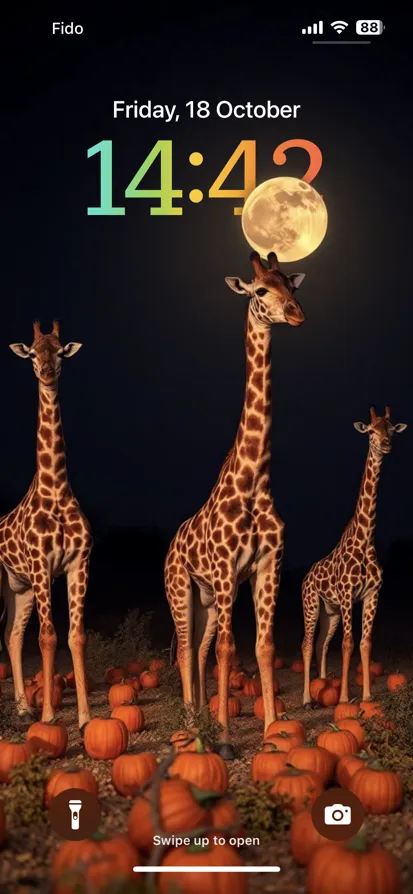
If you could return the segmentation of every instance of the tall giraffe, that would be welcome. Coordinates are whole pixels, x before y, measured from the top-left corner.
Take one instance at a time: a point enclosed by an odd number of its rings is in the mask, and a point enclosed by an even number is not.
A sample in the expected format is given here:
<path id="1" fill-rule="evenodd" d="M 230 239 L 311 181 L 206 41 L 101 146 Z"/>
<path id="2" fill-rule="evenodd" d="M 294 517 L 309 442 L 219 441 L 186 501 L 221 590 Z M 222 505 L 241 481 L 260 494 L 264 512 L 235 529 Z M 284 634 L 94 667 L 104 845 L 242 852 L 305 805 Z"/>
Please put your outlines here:
<path id="1" fill-rule="evenodd" d="M 374 540 L 378 486 L 383 456 L 391 452 L 393 435 L 407 429 L 406 423 L 393 425 L 390 419 L 390 407 L 385 407 L 385 417 L 376 416 L 375 408 L 370 407 L 370 423 L 355 422 L 354 426 L 358 432 L 369 434 L 369 448 L 354 515 L 346 527 L 338 544 L 328 556 L 314 564 L 303 581 L 302 594 L 305 630 L 302 651 L 305 668 L 303 704 L 307 708 L 311 708 L 310 683 L 310 668 L 313 649 L 314 632 L 321 609 L 320 628 L 316 649 L 319 676 L 325 679 L 328 647 L 341 618 L 343 625 L 342 656 L 342 679 L 340 702 L 348 702 L 348 680 L 349 666 L 353 649 L 352 624 L 352 604 L 362 600 L 362 633 L 360 648 L 363 672 L 363 700 L 371 699 L 369 666 L 371 651 L 371 636 L 382 580 L 382 570 L 377 559 Z"/>
<path id="2" fill-rule="evenodd" d="M 68 482 L 58 389 L 62 358 L 72 357 L 82 345 L 71 341 L 64 348 L 59 341 L 59 325 L 55 320 L 52 333 L 46 335 L 41 332 L 39 322 L 34 322 L 34 338 L 31 348 L 21 342 L 9 346 L 20 358 L 31 359 L 39 390 L 37 437 L 37 470 L 28 491 L 18 507 L 0 520 L 0 583 L 7 613 L 7 621 L 5 637 L 12 667 L 15 698 L 19 715 L 27 720 L 32 716 L 24 691 L 22 667 L 22 649 L 24 632 L 35 601 L 39 618 L 39 642 L 42 658 L 44 681 L 43 721 L 51 721 L 54 715 L 51 700 L 56 638 L 51 609 L 51 585 L 55 577 L 65 573 L 67 580 L 70 622 L 69 641 L 76 683 L 79 723 L 81 730 L 90 718 L 85 678 L 83 614 L 92 541 L 89 524 L 82 512 Z"/>
<path id="3" fill-rule="evenodd" d="M 177 635 L 178 657 L 188 724 L 194 713 L 194 698 L 198 709 L 206 704 L 205 668 L 209 646 L 217 629 L 216 656 L 219 669 L 218 685 L 219 697 L 218 721 L 223 725 L 220 752 L 225 759 L 233 759 L 234 752 L 229 740 L 227 699 L 230 664 L 235 652 L 232 630 L 232 610 L 239 584 L 246 579 L 251 580 L 256 622 L 256 654 L 262 682 L 266 727 L 275 719 L 273 675 L 273 617 L 278 591 L 283 549 L 284 524 L 275 510 L 270 490 L 271 422 L 271 324 L 282 323 L 298 326 L 304 321 L 304 315 L 293 294 L 304 278 L 304 274 L 285 275 L 281 272 L 275 253 L 268 255 L 269 269 L 263 264 L 257 252 L 250 255 L 255 277 L 248 283 L 236 277 L 226 277 L 227 284 L 236 292 L 249 298 L 246 326 L 246 383 L 243 409 L 234 444 L 223 465 L 210 497 L 197 514 L 183 523 L 171 543 L 165 562 L 165 587 Z"/>

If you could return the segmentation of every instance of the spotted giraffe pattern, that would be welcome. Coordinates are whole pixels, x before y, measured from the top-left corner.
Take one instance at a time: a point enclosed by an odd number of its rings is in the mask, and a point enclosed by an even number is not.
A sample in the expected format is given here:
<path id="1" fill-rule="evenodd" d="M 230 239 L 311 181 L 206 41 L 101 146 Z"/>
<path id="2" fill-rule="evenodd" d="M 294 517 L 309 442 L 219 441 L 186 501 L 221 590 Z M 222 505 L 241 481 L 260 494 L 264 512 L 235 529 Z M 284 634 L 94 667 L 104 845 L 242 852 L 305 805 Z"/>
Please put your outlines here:
<path id="1" fill-rule="evenodd" d="M 302 648 L 304 664 L 304 689 L 303 702 L 306 707 L 311 707 L 310 684 L 310 673 L 315 627 L 320 616 L 320 631 L 316 647 L 319 677 L 327 677 L 327 657 L 328 647 L 341 618 L 343 627 L 342 654 L 342 679 L 340 702 L 348 702 L 348 680 L 349 666 L 353 649 L 352 622 L 352 608 L 354 603 L 362 601 L 362 635 L 360 646 L 363 671 L 363 700 L 371 699 L 369 668 L 372 632 L 382 580 L 382 570 L 377 559 L 374 540 L 378 486 L 383 456 L 391 452 L 393 432 L 401 432 L 408 426 L 404 424 L 392 425 L 390 418 L 390 409 L 386 406 L 385 417 L 378 417 L 373 406 L 370 410 L 370 424 L 354 423 L 355 427 L 360 433 L 369 433 L 369 447 L 355 512 L 335 549 L 324 559 L 315 563 L 303 581 L 302 593 L 305 633 Z"/>
<path id="2" fill-rule="evenodd" d="M 24 632 L 34 604 L 37 608 L 39 619 L 39 641 L 42 657 L 44 680 L 44 695 L 42 720 L 49 721 L 54 717 L 51 699 L 56 637 L 52 616 L 51 597 L 51 584 L 56 577 L 65 573 L 67 580 L 70 624 L 69 641 L 76 681 L 79 721 L 81 728 L 90 718 L 85 680 L 83 611 L 88 579 L 89 563 L 92 540 L 89 524 L 82 512 L 68 482 L 65 449 L 58 391 L 58 382 L 62 358 L 73 356 L 82 345 L 72 342 L 64 347 L 60 344 L 58 323 L 54 322 L 52 334 L 42 335 L 39 323 L 34 323 L 34 341 L 30 348 L 21 343 L 9 346 L 19 357 L 31 358 L 39 386 L 37 437 L 37 471 L 27 493 L 17 508 L 0 520 L 0 560 L 1 588 L 7 610 L 6 642 L 12 666 L 15 696 L 19 714 L 26 717 L 31 713 L 25 697 L 22 668 L 22 651 Z"/>
<path id="3" fill-rule="evenodd" d="M 285 322 L 297 327 L 304 321 L 304 315 L 293 293 L 303 279 L 303 273 L 288 278 L 281 272 L 275 254 L 269 256 L 270 268 L 264 266 L 256 252 L 251 257 L 255 275 L 251 284 L 235 278 L 226 278 L 232 290 L 250 297 L 246 325 L 246 384 L 243 411 L 234 444 L 225 460 L 217 481 L 208 500 L 196 514 L 181 525 L 170 546 L 165 564 L 165 588 L 177 634 L 178 658 L 188 722 L 192 721 L 195 705 L 198 709 L 206 703 L 205 666 L 211 640 L 217 631 L 216 654 L 219 670 L 218 686 L 219 696 L 218 718 L 223 727 L 221 754 L 229 758 L 234 755 L 229 742 L 227 703 L 228 681 L 231 660 L 235 652 L 232 630 L 232 610 L 239 584 L 247 579 L 251 580 L 256 621 L 256 654 L 262 682 L 266 727 L 275 719 L 273 675 L 274 654 L 273 637 L 273 617 L 278 590 L 283 551 L 284 525 L 274 506 L 270 488 L 271 426 L 271 324 Z"/>

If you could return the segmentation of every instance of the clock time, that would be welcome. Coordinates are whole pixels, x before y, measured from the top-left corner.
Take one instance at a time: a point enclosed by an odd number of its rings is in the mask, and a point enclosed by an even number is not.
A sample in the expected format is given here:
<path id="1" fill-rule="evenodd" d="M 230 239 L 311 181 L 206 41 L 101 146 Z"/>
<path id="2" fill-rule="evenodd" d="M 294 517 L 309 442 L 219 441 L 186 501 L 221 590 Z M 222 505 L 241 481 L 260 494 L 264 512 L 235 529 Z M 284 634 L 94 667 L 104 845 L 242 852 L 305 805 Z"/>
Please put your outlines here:
<path id="1" fill-rule="evenodd" d="M 183 189 L 173 189 L 173 140 L 158 140 L 146 157 L 125 190 L 125 198 L 146 198 L 159 200 L 159 205 L 150 206 L 150 216 L 182 216 L 184 207 L 174 204 L 173 199 L 183 199 Z M 210 187 L 208 193 L 208 198 L 229 198 L 246 200 L 256 186 L 256 140 L 241 140 Z M 125 216 L 126 206 L 113 206 L 113 187 L 112 140 L 102 140 L 87 150 L 87 158 L 100 155 L 100 206 L 88 207 L 87 214 L 93 216 Z M 298 139 L 286 141 L 275 148 L 273 155 L 274 163 L 280 165 L 286 162 L 285 150 L 292 147 L 305 149 L 310 157 L 310 164 L 306 173 L 301 179 L 309 183 L 319 172 L 322 162 L 321 150 L 309 140 Z M 157 159 L 160 165 L 160 189 L 142 189 L 140 185 L 146 174 Z M 224 188 L 225 182 L 234 167 L 243 158 L 244 164 L 243 188 L 238 189 Z M 205 197 L 200 189 L 194 188 L 189 193 L 190 202 L 197 204 Z M 189 156 L 189 163 L 196 167 L 202 164 L 204 159 L 200 152 L 194 151 Z M 233 211 L 234 215 L 241 215 L 243 206 L 234 206 Z"/>

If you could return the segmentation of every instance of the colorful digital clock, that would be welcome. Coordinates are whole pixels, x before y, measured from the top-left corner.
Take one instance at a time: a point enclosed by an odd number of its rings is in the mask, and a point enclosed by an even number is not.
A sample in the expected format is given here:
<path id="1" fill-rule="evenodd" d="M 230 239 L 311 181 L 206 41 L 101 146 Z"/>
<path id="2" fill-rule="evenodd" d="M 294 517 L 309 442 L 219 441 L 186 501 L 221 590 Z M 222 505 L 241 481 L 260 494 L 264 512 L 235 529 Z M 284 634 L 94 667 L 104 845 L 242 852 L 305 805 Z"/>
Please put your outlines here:
<path id="1" fill-rule="evenodd" d="M 173 189 L 172 165 L 173 147 L 172 140 L 158 140 L 144 160 L 125 190 L 125 198 L 143 198 L 158 199 L 160 204 L 150 208 L 150 216 L 181 216 L 184 209 L 173 204 L 173 199 L 183 199 L 183 190 Z M 237 198 L 246 200 L 256 186 L 256 140 L 242 140 L 238 145 L 210 187 L 208 193 L 208 198 Z M 100 206 L 87 208 L 87 214 L 102 216 L 125 216 L 125 206 L 113 206 L 112 167 L 112 140 L 102 140 L 87 150 L 87 158 L 100 154 Z M 310 163 L 308 168 L 302 179 L 309 184 L 318 173 L 322 164 L 322 155 L 320 149 L 311 141 L 300 139 L 291 139 L 281 144 L 274 150 L 273 157 L 274 164 L 281 165 L 286 161 L 286 150 L 290 148 L 302 148 L 310 155 Z M 242 189 L 225 189 L 223 185 L 236 164 L 243 156 L 244 162 L 244 184 Z M 160 162 L 160 189 L 140 189 L 139 185 L 150 168 L 158 157 Z M 192 189 L 189 193 L 190 202 L 199 203 L 205 198 L 201 189 Z M 189 156 L 190 165 L 199 166 L 203 161 L 203 155 L 195 150 Z M 232 210 L 235 215 L 242 215 L 242 207 L 237 206 Z"/>

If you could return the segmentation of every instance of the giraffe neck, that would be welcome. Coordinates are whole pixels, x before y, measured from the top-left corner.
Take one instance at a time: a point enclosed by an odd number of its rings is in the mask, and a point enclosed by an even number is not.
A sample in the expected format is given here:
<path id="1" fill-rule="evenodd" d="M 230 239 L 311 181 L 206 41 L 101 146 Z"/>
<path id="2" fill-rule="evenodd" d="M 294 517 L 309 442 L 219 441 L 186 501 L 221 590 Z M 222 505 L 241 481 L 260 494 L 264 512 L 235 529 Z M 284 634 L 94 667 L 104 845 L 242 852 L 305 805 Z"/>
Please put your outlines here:
<path id="1" fill-rule="evenodd" d="M 234 450 L 236 459 L 251 472 L 255 481 L 261 475 L 269 480 L 269 466 L 271 447 L 271 327 L 260 324 L 256 319 L 250 305 L 247 316 L 245 344 L 246 352 L 246 379 L 245 394 L 242 414 L 235 441 Z"/>
<path id="2" fill-rule="evenodd" d="M 370 540 L 374 534 L 376 518 L 376 509 L 378 489 L 381 467 L 383 456 L 379 454 L 370 445 L 367 457 L 364 470 L 354 516 L 358 532 L 364 535 L 365 539 Z"/>
<path id="3" fill-rule="evenodd" d="M 66 456 L 57 384 L 53 386 L 46 386 L 39 382 L 39 395 L 37 437 L 37 472 L 39 485 L 49 491 L 59 489 L 67 482 Z"/>

